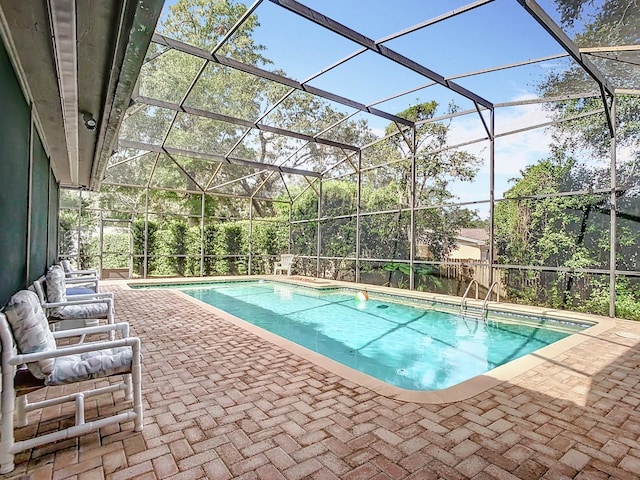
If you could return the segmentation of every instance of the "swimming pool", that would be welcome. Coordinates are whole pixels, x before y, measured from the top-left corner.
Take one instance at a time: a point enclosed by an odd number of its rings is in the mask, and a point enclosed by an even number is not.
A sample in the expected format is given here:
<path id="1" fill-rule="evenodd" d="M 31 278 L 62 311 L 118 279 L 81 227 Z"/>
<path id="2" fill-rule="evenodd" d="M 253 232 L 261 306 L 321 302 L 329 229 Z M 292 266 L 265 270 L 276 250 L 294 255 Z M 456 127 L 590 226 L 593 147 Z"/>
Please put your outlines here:
<path id="1" fill-rule="evenodd" d="M 427 304 L 406 304 L 407 300 L 398 303 L 392 296 L 372 295 L 366 303 L 356 299 L 357 290 L 335 289 L 323 290 L 268 281 L 244 281 L 240 282 L 219 282 L 198 286 L 172 286 L 190 296 L 359 371 L 406 390 L 425 391 L 445 389 L 551 344 L 587 327 L 589 325 L 559 323 L 535 318 L 507 318 L 487 322 L 439 311 Z"/>

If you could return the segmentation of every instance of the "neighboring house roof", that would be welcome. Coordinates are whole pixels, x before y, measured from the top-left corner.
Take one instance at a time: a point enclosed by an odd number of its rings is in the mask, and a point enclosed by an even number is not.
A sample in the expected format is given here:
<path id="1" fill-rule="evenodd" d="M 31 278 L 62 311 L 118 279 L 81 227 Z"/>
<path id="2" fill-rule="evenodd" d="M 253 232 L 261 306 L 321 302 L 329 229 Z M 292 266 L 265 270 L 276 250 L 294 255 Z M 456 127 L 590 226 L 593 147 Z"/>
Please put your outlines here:
<path id="1" fill-rule="evenodd" d="M 455 237 L 456 240 L 479 245 L 486 245 L 489 239 L 489 235 L 487 230 L 483 228 L 461 228 Z M 432 231 L 427 229 L 426 233 L 420 234 L 417 240 L 419 244 L 424 244 L 428 242 L 428 232 Z"/>
<path id="2" fill-rule="evenodd" d="M 456 239 L 467 240 L 479 244 L 486 244 L 489 239 L 489 235 L 486 229 L 482 228 L 461 228 L 456 237 Z"/>

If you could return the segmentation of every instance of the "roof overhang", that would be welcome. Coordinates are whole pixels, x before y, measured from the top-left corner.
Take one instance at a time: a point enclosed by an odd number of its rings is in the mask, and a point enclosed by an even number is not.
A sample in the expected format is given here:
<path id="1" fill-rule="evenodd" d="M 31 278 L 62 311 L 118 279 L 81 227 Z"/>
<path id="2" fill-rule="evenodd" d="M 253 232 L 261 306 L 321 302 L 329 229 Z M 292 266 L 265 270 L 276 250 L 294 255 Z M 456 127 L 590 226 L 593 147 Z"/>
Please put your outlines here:
<path id="1" fill-rule="evenodd" d="M 40 2 L 17 2 L 13 0 L 0 0 L 0 30 L 6 43 L 28 100 L 31 104 L 37 126 L 48 154 L 56 177 L 63 185 L 97 187 L 103 175 L 124 113 L 129 103 L 140 69 L 163 5 L 163 0 L 52 0 Z"/>

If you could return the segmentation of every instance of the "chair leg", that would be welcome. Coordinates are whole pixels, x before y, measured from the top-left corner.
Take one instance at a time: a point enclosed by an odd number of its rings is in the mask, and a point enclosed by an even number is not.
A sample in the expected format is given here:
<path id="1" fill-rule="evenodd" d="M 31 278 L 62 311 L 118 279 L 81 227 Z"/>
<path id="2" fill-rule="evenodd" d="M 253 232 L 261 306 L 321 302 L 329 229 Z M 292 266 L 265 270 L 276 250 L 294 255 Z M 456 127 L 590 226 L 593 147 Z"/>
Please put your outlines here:
<path id="1" fill-rule="evenodd" d="M 142 368 L 140 360 L 140 344 L 139 341 L 133 345 L 133 353 L 132 372 L 131 377 L 133 393 L 133 409 L 136 416 L 134 423 L 134 431 L 139 432 L 143 430 L 143 411 L 141 387 L 142 382 L 141 377 Z"/>
<path id="2" fill-rule="evenodd" d="M 132 379 L 132 375 L 130 374 L 126 374 L 124 379 L 125 385 L 125 396 L 126 400 L 132 400 L 133 398 Z"/>
<path id="3" fill-rule="evenodd" d="M 27 395 L 21 395 L 16 400 L 16 412 L 17 420 L 16 425 L 19 427 L 23 427 L 27 425 L 27 418 L 26 407 L 28 403 L 28 399 Z"/>
<path id="4" fill-rule="evenodd" d="M 13 383 L 15 367 L 8 369 L 3 368 L 2 377 L 2 389 L 0 402 L 2 413 L 0 428 L 0 474 L 7 474 L 14 470 L 14 456 L 11 452 L 14 442 L 14 422 L 13 418 L 15 405 L 15 392 Z"/>

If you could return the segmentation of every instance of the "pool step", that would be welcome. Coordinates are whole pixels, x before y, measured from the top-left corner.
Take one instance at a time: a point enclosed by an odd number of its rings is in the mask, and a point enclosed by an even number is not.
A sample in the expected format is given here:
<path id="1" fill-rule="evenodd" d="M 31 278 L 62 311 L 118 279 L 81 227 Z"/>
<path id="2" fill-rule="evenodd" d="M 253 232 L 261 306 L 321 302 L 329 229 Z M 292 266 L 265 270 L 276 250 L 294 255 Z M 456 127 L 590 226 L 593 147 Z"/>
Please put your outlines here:
<path id="1" fill-rule="evenodd" d="M 487 320 L 487 304 L 490 298 L 492 291 L 496 288 L 496 302 L 499 302 L 500 297 L 499 292 L 499 282 L 493 282 L 489 288 L 482 304 L 482 309 L 478 311 L 469 311 L 466 301 L 471 289 L 471 287 L 475 285 L 475 297 L 478 301 L 478 296 L 479 284 L 477 280 L 473 279 L 468 285 L 462 298 L 460 306 L 460 316 L 481 319 L 486 322 Z"/>
<path id="2" fill-rule="evenodd" d="M 469 309 L 466 305 L 460 309 L 460 315 L 465 318 L 471 318 L 486 321 L 486 315 L 487 311 L 485 310 Z"/>

